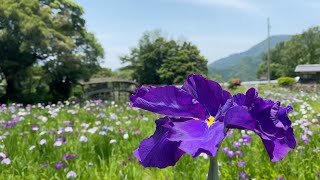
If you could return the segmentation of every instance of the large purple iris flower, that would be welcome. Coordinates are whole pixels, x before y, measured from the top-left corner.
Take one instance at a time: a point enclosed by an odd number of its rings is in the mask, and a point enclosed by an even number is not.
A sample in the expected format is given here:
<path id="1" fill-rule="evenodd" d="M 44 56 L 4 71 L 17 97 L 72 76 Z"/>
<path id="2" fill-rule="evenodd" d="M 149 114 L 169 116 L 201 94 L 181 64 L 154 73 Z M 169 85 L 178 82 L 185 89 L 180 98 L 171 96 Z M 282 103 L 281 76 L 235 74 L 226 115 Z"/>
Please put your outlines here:
<path id="1" fill-rule="evenodd" d="M 205 153 L 210 156 L 214 156 L 218 153 L 219 146 L 226 136 L 226 132 L 228 128 L 246 129 L 256 132 L 262 139 L 272 161 L 281 160 L 288 152 L 290 148 L 294 148 L 296 144 L 291 126 L 291 123 L 286 114 L 293 108 L 289 107 L 285 108 L 280 107 L 280 103 L 275 103 L 271 101 L 260 98 L 255 89 L 248 90 L 246 94 L 238 94 L 232 97 L 228 91 L 222 89 L 218 83 L 206 79 L 200 75 L 189 75 L 181 89 L 174 86 L 151 87 L 143 86 L 135 91 L 137 92 L 129 98 L 132 106 L 137 107 L 153 112 L 166 115 L 156 121 L 156 129 L 153 135 L 148 138 L 143 140 L 138 148 L 134 151 L 134 155 L 138 158 L 140 163 L 146 167 L 153 167 L 164 168 L 168 166 L 173 166 L 183 154 L 187 153 L 193 157 L 198 157 L 201 153 Z"/>

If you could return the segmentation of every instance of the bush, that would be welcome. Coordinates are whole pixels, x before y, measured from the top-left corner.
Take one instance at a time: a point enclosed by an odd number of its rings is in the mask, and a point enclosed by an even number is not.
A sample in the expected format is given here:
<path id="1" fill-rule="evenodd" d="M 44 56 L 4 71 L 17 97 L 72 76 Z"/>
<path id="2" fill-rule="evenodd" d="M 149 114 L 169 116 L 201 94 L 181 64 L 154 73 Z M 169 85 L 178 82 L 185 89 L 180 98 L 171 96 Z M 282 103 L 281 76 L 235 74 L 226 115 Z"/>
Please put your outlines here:
<path id="1" fill-rule="evenodd" d="M 229 89 L 235 89 L 236 87 L 241 85 L 241 80 L 239 79 L 231 79 L 229 82 L 229 87 L 228 85 Z"/>
<path id="2" fill-rule="evenodd" d="M 277 79 L 279 85 L 282 86 L 294 86 L 292 85 L 296 84 L 296 82 L 294 78 L 288 77 L 281 77 Z"/>

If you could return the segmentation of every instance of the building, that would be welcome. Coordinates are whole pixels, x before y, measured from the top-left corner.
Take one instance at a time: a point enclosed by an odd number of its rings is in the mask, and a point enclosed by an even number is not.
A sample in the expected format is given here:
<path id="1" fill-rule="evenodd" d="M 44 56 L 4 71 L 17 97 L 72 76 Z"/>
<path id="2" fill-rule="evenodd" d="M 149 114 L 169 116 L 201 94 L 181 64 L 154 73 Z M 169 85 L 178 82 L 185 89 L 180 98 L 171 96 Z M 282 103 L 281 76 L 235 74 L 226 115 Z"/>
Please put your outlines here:
<path id="1" fill-rule="evenodd" d="M 295 72 L 299 73 L 300 79 L 299 81 L 302 83 L 320 83 L 320 64 L 308 64 L 304 65 L 299 65 L 295 68 Z"/>

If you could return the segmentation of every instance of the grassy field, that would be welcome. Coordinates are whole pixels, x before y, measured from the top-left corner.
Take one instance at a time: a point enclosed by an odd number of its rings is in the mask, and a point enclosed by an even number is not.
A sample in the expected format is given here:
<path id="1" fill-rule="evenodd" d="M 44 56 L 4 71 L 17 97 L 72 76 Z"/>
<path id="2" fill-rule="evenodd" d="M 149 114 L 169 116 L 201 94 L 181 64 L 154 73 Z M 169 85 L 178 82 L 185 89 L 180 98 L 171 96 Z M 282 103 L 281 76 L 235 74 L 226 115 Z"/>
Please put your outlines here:
<path id="1" fill-rule="evenodd" d="M 185 154 L 175 167 L 170 167 L 165 169 L 143 168 L 132 154 L 133 150 L 137 148 L 141 140 L 153 134 L 155 127 L 154 120 L 161 116 L 139 110 L 133 109 L 126 103 L 117 104 L 113 102 L 97 101 L 91 101 L 81 105 L 71 102 L 45 106 L 41 105 L 23 106 L 18 104 L 0 105 L 0 154 L 1 168 L 0 179 L 65 179 L 75 177 L 79 179 L 147 179 L 151 180 L 172 179 L 205 179 L 210 160 L 204 155 L 196 159 Z M 318 173 L 320 169 L 320 94 L 314 93 L 294 92 L 276 87 L 258 87 L 260 96 L 281 101 L 283 105 L 292 105 L 294 110 L 290 115 L 298 144 L 296 149 L 290 152 L 281 162 L 271 164 L 261 141 L 257 135 L 245 131 L 233 130 L 222 144 L 218 157 L 222 179 L 239 179 L 239 176 L 251 179 L 272 179 L 283 178 L 289 180 L 297 179 L 302 180 L 318 179 Z M 233 156 L 222 151 L 227 148 L 238 155 Z M 252 136 L 251 143 L 242 140 Z M 237 91 L 244 92 L 246 87 L 242 87 L 232 93 Z"/>

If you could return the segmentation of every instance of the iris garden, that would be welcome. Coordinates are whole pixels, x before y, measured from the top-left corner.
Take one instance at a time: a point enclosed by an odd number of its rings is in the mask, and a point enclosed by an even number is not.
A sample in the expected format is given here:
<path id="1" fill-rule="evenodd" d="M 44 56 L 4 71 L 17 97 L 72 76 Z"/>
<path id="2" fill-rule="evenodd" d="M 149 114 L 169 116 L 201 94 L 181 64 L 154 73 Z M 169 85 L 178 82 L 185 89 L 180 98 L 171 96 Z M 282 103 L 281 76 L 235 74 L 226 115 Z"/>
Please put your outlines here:
<path id="1" fill-rule="evenodd" d="M 243 109 L 244 103 L 237 102 L 238 109 L 234 109 L 232 114 L 225 114 L 219 107 L 228 106 L 228 98 L 217 105 L 216 101 L 208 108 L 207 103 L 199 103 L 198 107 L 187 110 L 179 111 L 180 114 L 172 114 L 172 116 L 186 118 L 185 113 L 194 113 L 187 121 L 181 119 L 178 123 L 185 122 L 192 123 L 193 128 L 199 124 L 198 129 L 204 131 L 216 128 L 222 128 L 211 132 L 197 134 L 215 134 L 212 143 L 208 145 L 215 148 L 205 150 L 207 144 L 200 143 L 200 148 L 193 149 L 189 147 L 193 142 L 186 138 L 181 139 L 182 130 L 179 125 L 173 126 L 175 134 L 170 137 L 169 146 L 159 147 L 155 150 L 162 150 L 154 154 L 138 152 L 145 141 L 157 130 L 166 131 L 158 127 L 168 122 L 169 117 L 145 111 L 131 106 L 138 102 L 131 98 L 131 105 L 127 102 L 119 103 L 106 101 L 66 102 L 48 105 L 40 104 L 23 106 L 19 104 L 2 104 L 0 110 L 0 119 L 1 123 L 0 140 L 1 179 L 145 179 L 206 179 L 209 167 L 210 155 L 216 155 L 220 178 L 228 179 L 319 179 L 320 165 L 319 161 L 320 149 L 319 141 L 320 133 L 320 98 L 318 94 L 266 86 L 248 90 L 243 87 L 237 90 L 242 93 L 249 92 L 240 96 L 257 96 L 257 89 L 261 98 L 274 100 L 273 102 L 267 101 L 264 105 L 269 107 L 269 103 L 281 110 L 287 111 L 292 124 L 272 126 L 274 128 L 286 129 L 273 138 L 269 137 L 273 128 L 263 129 L 265 124 L 254 126 L 249 122 L 242 124 L 235 121 L 228 121 L 227 126 L 221 118 L 232 117 L 245 117 L 239 111 Z M 285 146 L 281 148 L 268 148 L 273 145 L 265 141 L 279 141 L 286 138 Z M 173 109 L 165 107 L 159 113 L 166 114 Z M 152 158 L 161 157 L 162 161 L 154 162 Z M 155 166 L 160 168 L 146 168 L 142 166 Z M 277 104 L 276 100 L 281 101 L 281 106 Z M 173 146 L 175 154 L 171 155 Z M 285 112 L 282 116 L 287 120 Z M 206 109 L 199 109 L 205 105 Z M 249 113 L 251 118 L 255 115 Z M 232 96 L 237 92 L 231 92 Z M 224 93 L 226 97 L 231 95 Z M 197 104 L 192 98 L 193 104 Z M 150 156 L 147 162 L 146 156 Z M 207 98 L 211 95 L 205 94 Z M 283 153 L 274 152 L 278 150 Z"/>

